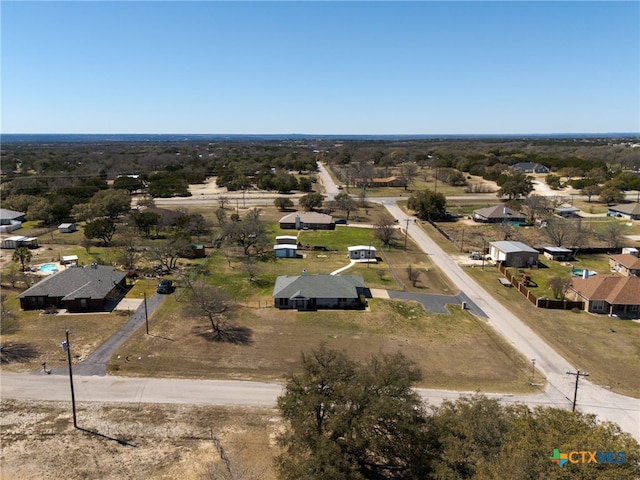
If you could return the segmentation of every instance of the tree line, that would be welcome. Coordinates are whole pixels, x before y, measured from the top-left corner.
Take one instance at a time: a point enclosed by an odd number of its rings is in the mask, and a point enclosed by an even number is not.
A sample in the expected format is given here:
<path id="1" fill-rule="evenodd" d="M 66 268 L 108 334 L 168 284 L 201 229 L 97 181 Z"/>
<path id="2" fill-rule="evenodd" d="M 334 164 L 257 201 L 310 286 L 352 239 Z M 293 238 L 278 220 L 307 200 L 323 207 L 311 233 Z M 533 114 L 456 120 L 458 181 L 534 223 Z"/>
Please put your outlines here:
<path id="1" fill-rule="evenodd" d="M 285 422 L 285 429 L 279 437 L 281 452 L 275 461 L 279 477 L 286 480 L 313 479 L 333 480 L 434 479 L 586 479 L 637 478 L 640 473 L 640 446 L 630 435 L 622 432 L 615 424 L 598 422 L 593 415 L 546 407 L 529 408 L 525 405 L 502 405 L 497 400 L 475 395 L 429 408 L 412 387 L 422 376 L 413 362 L 401 353 L 373 355 L 363 364 L 350 359 L 345 352 L 330 349 L 324 346 L 302 355 L 302 370 L 288 377 L 283 393 L 278 400 L 278 407 Z M 568 463 L 561 468 L 550 459 L 555 449 L 562 452 L 593 450 L 613 452 L 623 463 Z"/>

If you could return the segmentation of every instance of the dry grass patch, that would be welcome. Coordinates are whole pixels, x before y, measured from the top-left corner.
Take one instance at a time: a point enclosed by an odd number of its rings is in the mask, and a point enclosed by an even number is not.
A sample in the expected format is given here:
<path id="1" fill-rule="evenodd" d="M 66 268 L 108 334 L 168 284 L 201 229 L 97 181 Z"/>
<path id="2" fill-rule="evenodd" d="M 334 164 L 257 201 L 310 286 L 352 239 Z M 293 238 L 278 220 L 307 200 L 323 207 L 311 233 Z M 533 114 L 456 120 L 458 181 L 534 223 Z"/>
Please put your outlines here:
<path id="1" fill-rule="evenodd" d="M 213 342 L 201 334 L 207 330 L 207 321 L 183 316 L 178 302 L 168 298 L 165 308 L 151 319 L 151 336 L 146 336 L 142 328 L 124 344 L 112 359 L 109 368 L 112 373 L 131 376 L 237 379 L 264 381 L 282 381 L 288 373 L 299 370 L 301 352 L 316 348 L 324 342 L 332 348 L 346 351 L 353 359 L 362 360 L 375 353 L 401 351 L 416 362 L 425 374 L 421 387 L 492 391 L 530 391 L 528 362 L 496 336 L 484 322 L 457 308 L 452 308 L 452 315 L 427 314 L 419 304 L 371 299 L 369 311 L 323 311 L 311 312 L 281 311 L 274 308 L 242 308 L 237 317 L 238 324 L 251 330 L 251 344 L 243 345 Z"/>
<path id="2" fill-rule="evenodd" d="M 225 470 L 213 442 L 211 432 L 217 437 L 240 478 L 255 480 L 271 480 L 275 478 L 272 459 L 277 452 L 274 439 L 281 424 L 276 410 L 197 406 L 138 404 L 78 404 L 78 427 L 95 432 L 99 435 L 73 429 L 69 406 L 65 403 L 43 402 L 24 402 L 2 400 L 2 478 L 6 480 L 19 480 L 27 478 L 49 478 L 115 480 L 134 478 L 157 479 L 192 479 L 219 478 L 212 473 Z"/>

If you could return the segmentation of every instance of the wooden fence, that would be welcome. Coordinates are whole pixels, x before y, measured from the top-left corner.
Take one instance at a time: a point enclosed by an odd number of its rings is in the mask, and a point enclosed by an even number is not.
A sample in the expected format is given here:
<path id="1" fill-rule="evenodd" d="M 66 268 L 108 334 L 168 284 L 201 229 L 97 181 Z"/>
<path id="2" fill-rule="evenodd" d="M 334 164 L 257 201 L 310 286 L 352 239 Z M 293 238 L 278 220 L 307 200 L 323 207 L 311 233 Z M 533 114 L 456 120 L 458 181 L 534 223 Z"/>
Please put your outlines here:
<path id="1" fill-rule="evenodd" d="M 525 298 L 538 308 L 571 310 L 575 308 L 580 309 L 584 309 L 584 302 L 579 301 L 559 300 L 554 300 L 536 297 L 528 288 L 513 275 L 509 271 L 501 262 L 497 262 L 496 265 L 499 271 L 510 281 L 513 286 L 517 288 L 519 292 L 525 296 Z"/>

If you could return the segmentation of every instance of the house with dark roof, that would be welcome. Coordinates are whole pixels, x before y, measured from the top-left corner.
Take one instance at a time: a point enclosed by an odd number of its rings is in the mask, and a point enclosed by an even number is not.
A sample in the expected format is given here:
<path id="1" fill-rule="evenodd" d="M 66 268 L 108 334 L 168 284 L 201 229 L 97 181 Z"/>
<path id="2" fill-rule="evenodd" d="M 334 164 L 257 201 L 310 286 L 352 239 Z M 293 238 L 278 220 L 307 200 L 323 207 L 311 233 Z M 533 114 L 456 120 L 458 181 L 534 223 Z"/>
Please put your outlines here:
<path id="1" fill-rule="evenodd" d="M 585 278 L 574 278 L 567 294 L 577 300 L 583 300 L 585 304 L 585 310 L 591 313 L 606 314 L 623 318 L 640 319 L 640 277 L 634 276 L 601 275 Z"/>
<path id="2" fill-rule="evenodd" d="M 629 204 L 624 204 L 612 206 L 608 208 L 607 216 L 612 216 L 629 219 L 636 220 L 640 220 L 640 203 L 633 203 Z"/>
<path id="3" fill-rule="evenodd" d="M 44 309 L 48 307 L 55 307 L 65 309 L 71 312 L 96 311 L 103 311 L 108 310 L 110 305 L 117 303 L 126 293 L 126 276 L 124 272 L 115 271 L 112 267 L 93 264 L 83 267 L 71 267 L 46 277 L 18 296 L 22 310 Z"/>
<path id="4" fill-rule="evenodd" d="M 317 275 L 305 275 L 298 276 L 281 276 L 277 277 L 273 292 L 274 306 L 280 309 L 315 310 L 320 309 L 360 309 L 366 306 L 366 298 L 371 298 L 371 294 L 362 277 L 354 275 L 331 275 L 327 274 Z"/>
<path id="5" fill-rule="evenodd" d="M 532 162 L 521 162 L 510 166 L 510 169 L 518 171 L 524 173 L 536 173 L 540 174 L 549 173 L 550 169 L 547 167 L 538 163 Z"/>
<path id="6" fill-rule="evenodd" d="M 508 267 L 528 267 L 537 264 L 538 261 L 539 251 L 521 242 L 513 241 L 497 241 L 489 243 L 489 255 L 494 261 L 499 262 Z"/>
<path id="7" fill-rule="evenodd" d="M 609 259 L 611 270 L 626 276 L 640 276 L 640 258 L 632 254 L 626 253 L 625 254 L 611 255 Z"/>
<path id="8" fill-rule="evenodd" d="M 280 228 L 285 229 L 292 229 L 331 230 L 335 229 L 335 223 L 331 215 L 315 212 L 293 212 L 281 218 L 279 222 Z"/>
<path id="9" fill-rule="evenodd" d="M 503 204 L 496 205 L 474 210 L 473 215 L 473 220 L 477 222 L 488 223 L 500 223 L 505 222 L 520 223 L 524 223 L 526 219 L 525 215 L 519 212 L 514 211 L 510 209 Z"/>
<path id="10" fill-rule="evenodd" d="M 25 219 L 25 212 L 19 212 L 7 209 L 0 209 L 0 233 L 9 233 L 22 227 L 22 223 Z"/>

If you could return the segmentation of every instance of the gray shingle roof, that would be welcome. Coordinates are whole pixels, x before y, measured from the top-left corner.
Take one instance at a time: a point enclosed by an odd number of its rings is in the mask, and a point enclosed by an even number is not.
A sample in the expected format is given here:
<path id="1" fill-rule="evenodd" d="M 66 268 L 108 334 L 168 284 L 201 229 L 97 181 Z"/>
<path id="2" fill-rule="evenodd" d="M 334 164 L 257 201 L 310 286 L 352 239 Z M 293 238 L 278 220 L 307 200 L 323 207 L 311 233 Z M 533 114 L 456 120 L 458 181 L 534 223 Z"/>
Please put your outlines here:
<path id="1" fill-rule="evenodd" d="M 292 298 L 296 297 L 313 298 L 358 298 L 358 293 L 357 288 L 366 288 L 363 277 L 354 275 L 333 275 L 324 274 L 320 275 L 284 276 L 279 276 L 276 280 L 272 296 L 276 298 Z"/>
<path id="2" fill-rule="evenodd" d="M 3 220 L 11 220 L 19 218 L 25 215 L 25 213 L 23 212 L 19 212 L 7 209 L 0 209 L 0 219 Z"/>
<path id="3" fill-rule="evenodd" d="M 45 278 L 18 296 L 18 298 L 35 297 L 61 297 L 65 300 L 72 300 L 77 298 L 94 299 L 104 299 L 114 288 L 115 284 L 120 283 L 127 273 L 115 271 L 111 266 L 89 265 L 90 266 L 68 268 Z"/>
<path id="4" fill-rule="evenodd" d="M 482 208 L 474 211 L 474 215 L 475 214 L 485 218 L 500 219 L 525 219 L 525 215 L 514 211 L 501 204 L 499 204 L 494 206 Z"/>

